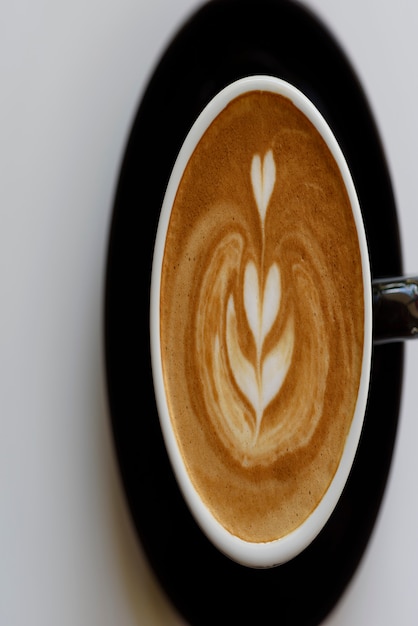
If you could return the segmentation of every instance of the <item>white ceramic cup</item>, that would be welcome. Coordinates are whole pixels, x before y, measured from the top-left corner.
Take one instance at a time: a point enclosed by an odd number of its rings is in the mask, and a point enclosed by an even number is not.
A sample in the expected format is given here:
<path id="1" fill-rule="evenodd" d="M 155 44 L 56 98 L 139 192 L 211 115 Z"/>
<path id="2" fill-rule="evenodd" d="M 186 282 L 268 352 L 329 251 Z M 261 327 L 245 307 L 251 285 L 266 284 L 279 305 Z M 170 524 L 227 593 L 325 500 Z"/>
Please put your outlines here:
<path id="1" fill-rule="evenodd" d="M 344 156 L 333 134 L 325 120 L 309 99 L 292 85 L 277 78 L 268 76 L 251 76 L 233 83 L 217 94 L 198 117 L 183 144 L 172 172 L 166 192 L 159 223 L 155 246 L 152 274 L 151 292 L 150 329 L 152 366 L 156 400 L 163 436 L 175 476 L 190 510 L 204 533 L 220 551 L 239 563 L 252 567 L 271 567 L 288 561 L 303 551 L 315 538 L 327 522 L 337 504 L 346 483 L 356 454 L 364 418 L 368 393 L 371 364 L 372 336 L 372 290 L 369 257 L 362 216 L 355 188 Z M 186 166 L 193 152 L 209 125 L 228 104 L 239 95 L 252 90 L 265 90 L 285 96 L 310 120 L 325 141 L 339 168 L 348 194 L 357 231 L 361 257 L 364 291 L 364 336 L 362 370 L 355 411 L 338 468 L 330 485 L 319 504 L 304 522 L 289 534 L 277 540 L 259 543 L 247 542 L 229 533 L 214 517 L 206 507 L 195 489 L 184 464 L 172 425 L 168 407 L 163 377 L 160 337 L 160 298 L 162 262 L 170 214 L 179 184 Z"/>

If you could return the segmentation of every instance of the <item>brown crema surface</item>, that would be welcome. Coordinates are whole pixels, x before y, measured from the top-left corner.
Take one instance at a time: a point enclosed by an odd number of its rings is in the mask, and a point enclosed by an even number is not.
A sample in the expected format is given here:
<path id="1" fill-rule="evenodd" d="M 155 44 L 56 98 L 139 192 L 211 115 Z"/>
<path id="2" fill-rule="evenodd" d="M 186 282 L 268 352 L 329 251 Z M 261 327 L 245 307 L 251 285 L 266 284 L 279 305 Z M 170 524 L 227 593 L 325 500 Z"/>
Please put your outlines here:
<path id="1" fill-rule="evenodd" d="M 357 233 L 348 197 L 340 172 L 325 142 L 311 123 L 289 100 L 274 93 L 253 91 L 234 100 L 218 116 L 200 140 L 184 172 L 171 213 L 163 261 L 160 306 L 160 326 L 164 380 L 172 424 L 189 476 L 205 504 L 228 531 L 249 542 L 269 541 L 284 536 L 300 525 L 320 502 L 337 469 L 354 412 L 362 367 L 364 303 L 361 264 Z M 264 195 L 255 191 L 260 180 Z"/>

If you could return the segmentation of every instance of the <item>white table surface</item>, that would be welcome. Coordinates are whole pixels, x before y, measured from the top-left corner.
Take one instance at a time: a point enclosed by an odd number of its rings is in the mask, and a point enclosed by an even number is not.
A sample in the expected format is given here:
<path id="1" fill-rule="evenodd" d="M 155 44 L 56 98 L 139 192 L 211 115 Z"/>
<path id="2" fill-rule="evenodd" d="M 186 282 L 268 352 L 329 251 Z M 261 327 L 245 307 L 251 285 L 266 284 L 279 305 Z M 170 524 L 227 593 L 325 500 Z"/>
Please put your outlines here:
<path id="1" fill-rule="evenodd" d="M 113 196 L 125 142 L 141 93 L 168 39 L 198 2 L 191 0 L 76 0 L 57 2 L 50 0 L 8 0 L 0 8 L 0 553 L 0 624 L 7 626 L 94 626 L 179 625 L 183 622 L 174 614 L 148 568 L 134 534 L 122 494 L 109 426 L 102 339 L 102 306 L 106 249 Z M 305 0 L 334 31 L 354 64 L 371 103 L 386 151 L 398 205 L 406 273 L 418 273 L 418 205 L 417 194 L 418 164 L 418 38 L 418 4 L 413 0 Z M 377 525 L 360 568 L 326 625 L 331 626 L 411 626 L 418 623 L 418 419 L 417 412 L 418 346 L 407 345 L 403 402 L 393 466 Z"/>

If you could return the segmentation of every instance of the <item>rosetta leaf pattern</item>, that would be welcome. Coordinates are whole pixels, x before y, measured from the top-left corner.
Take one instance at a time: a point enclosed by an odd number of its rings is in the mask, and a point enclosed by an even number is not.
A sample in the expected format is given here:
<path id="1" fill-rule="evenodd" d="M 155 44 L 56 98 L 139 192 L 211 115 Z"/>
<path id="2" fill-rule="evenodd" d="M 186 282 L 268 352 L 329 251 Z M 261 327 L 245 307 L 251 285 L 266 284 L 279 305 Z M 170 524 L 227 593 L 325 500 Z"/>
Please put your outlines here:
<path id="1" fill-rule="evenodd" d="M 305 444 L 312 435 L 322 414 L 330 357 L 328 345 L 321 339 L 326 332 L 319 287 L 321 249 L 316 246 L 311 261 L 318 269 L 313 273 L 309 264 L 300 264 L 283 257 L 288 249 L 283 243 L 288 235 L 279 232 L 281 215 L 272 211 L 280 211 L 279 190 L 273 153 L 270 149 L 264 156 L 252 155 L 248 170 L 251 194 L 240 219 L 246 219 L 247 209 L 256 216 L 256 223 L 250 221 L 253 237 L 235 223 L 217 235 L 217 242 L 204 269 L 198 289 L 198 304 L 194 320 L 194 333 L 197 358 L 193 362 L 199 380 L 204 406 L 201 415 L 210 421 L 220 441 L 243 467 L 262 465 Z M 299 308 L 293 297 L 299 293 L 309 293 L 309 300 L 303 305 L 315 320 L 315 331 L 307 344 L 297 348 L 296 322 Z M 288 375 L 295 366 L 293 357 L 298 350 L 298 377 L 290 379 Z M 304 380 L 315 381 L 309 388 L 310 401 L 306 403 Z M 305 237 L 296 233 L 297 243 L 305 247 Z M 286 277 L 290 269 L 291 292 L 287 291 Z M 310 251 L 316 241 L 309 240 Z"/>
<path id="2" fill-rule="evenodd" d="M 253 408 L 255 413 L 256 423 L 254 438 L 258 437 L 264 412 L 268 405 L 278 394 L 288 371 L 293 350 L 293 323 L 288 323 L 282 337 L 266 356 L 263 351 L 265 341 L 279 315 L 281 299 L 281 279 L 279 266 L 276 262 L 272 263 L 265 279 L 260 274 L 254 261 L 250 260 L 245 267 L 243 286 L 243 299 L 247 321 L 254 341 L 256 357 L 255 363 L 251 363 L 241 350 L 236 309 L 233 296 L 229 298 L 227 308 L 227 325 L 226 340 L 228 356 L 232 373 L 238 388 Z M 276 170 L 272 152 L 270 149 L 262 162 L 259 155 L 254 155 L 251 168 L 251 180 L 263 232 L 266 214 L 276 179 Z"/>

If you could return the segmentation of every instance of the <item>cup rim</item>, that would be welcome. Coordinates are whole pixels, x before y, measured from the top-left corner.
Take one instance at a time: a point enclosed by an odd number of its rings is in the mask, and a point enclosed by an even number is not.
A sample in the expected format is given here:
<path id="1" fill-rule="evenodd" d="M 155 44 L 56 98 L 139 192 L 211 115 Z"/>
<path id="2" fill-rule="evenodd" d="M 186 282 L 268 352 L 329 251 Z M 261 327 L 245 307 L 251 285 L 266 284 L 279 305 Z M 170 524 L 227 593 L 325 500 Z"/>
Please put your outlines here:
<path id="1" fill-rule="evenodd" d="M 370 262 L 366 235 L 361 211 L 353 180 L 343 153 L 333 133 L 325 119 L 308 97 L 292 84 L 277 77 L 265 75 L 246 76 L 231 83 L 216 94 L 196 119 L 181 147 L 171 173 L 162 205 L 155 243 L 151 275 L 150 308 L 150 339 L 152 372 L 155 398 L 163 437 L 172 468 L 184 498 L 192 514 L 204 533 L 221 552 L 240 564 L 255 568 L 265 568 L 285 563 L 300 554 L 315 538 L 326 524 L 339 500 L 350 473 L 360 439 L 366 408 L 370 378 L 372 346 L 372 295 Z M 362 268 L 364 311 L 364 325 L 362 367 L 356 405 L 343 453 L 334 477 L 319 504 L 302 524 L 284 537 L 268 542 L 254 543 L 243 540 L 233 535 L 220 524 L 204 504 L 193 485 L 181 456 L 171 421 L 163 378 L 160 336 L 160 299 L 162 263 L 166 238 L 171 211 L 183 173 L 194 150 L 208 127 L 228 104 L 240 95 L 252 91 L 267 91 L 287 97 L 311 121 L 326 143 L 339 168 L 348 194 L 358 236 Z"/>

